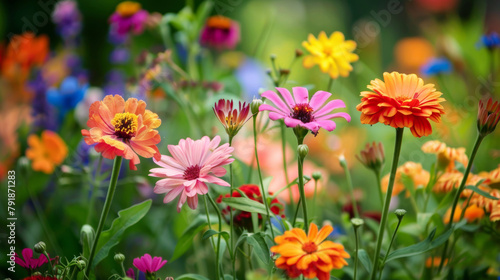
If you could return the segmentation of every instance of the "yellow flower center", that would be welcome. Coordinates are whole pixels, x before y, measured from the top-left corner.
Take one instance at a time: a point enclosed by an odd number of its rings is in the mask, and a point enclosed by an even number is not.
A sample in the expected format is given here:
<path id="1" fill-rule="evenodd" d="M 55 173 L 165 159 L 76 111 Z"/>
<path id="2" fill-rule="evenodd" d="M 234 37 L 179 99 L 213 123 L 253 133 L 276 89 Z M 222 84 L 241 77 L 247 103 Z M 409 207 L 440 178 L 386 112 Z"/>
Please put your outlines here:
<path id="1" fill-rule="evenodd" d="M 132 113 L 131 113 L 125 112 L 127 113 L 120 113 L 116 114 L 114 118 L 112 119 L 111 123 L 115 128 L 115 135 L 121 138 L 125 139 L 129 139 L 135 136 L 138 126 L 138 116 Z"/>
<path id="2" fill-rule="evenodd" d="M 309 254 L 316 252 L 318 248 L 317 249 L 317 245 L 313 242 L 308 242 L 303 244 L 302 249 L 303 251 Z"/>
<path id="3" fill-rule="evenodd" d="M 124 17 L 128 17 L 133 15 L 138 12 L 142 8 L 140 3 L 135 2 L 131 1 L 125 1 L 123 2 L 122 2 L 117 6 L 116 11 L 118 14 Z"/>
<path id="4" fill-rule="evenodd" d="M 231 25 L 231 19 L 221 16 L 211 16 L 207 21 L 207 26 L 211 28 L 222 29 L 230 29 Z"/>

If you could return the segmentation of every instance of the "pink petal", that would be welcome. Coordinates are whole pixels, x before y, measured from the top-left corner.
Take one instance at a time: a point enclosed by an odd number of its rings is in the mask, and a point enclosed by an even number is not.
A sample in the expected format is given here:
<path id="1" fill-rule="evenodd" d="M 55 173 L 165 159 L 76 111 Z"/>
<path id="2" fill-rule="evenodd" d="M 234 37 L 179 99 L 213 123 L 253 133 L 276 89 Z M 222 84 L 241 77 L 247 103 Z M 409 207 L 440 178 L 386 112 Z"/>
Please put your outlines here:
<path id="1" fill-rule="evenodd" d="M 179 213 L 181 211 L 182 205 L 186 202 L 187 196 L 186 197 L 186 192 L 182 192 L 182 193 L 179 199 L 177 206 L 177 212 Z"/>
<path id="2" fill-rule="evenodd" d="M 202 178 L 199 179 L 202 180 L 206 180 L 206 182 L 228 187 L 230 186 L 230 184 L 223 180 L 217 177 L 211 175 L 207 175 Z"/>
<path id="3" fill-rule="evenodd" d="M 269 118 L 274 121 L 280 119 L 282 119 L 289 115 L 290 114 L 286 115 L 280 113 L 270 112 L 269 114 Z"/>
<path id="4" fill-rule="evenodd" d="M 259 111 L 271 111 L 270 114 L 272 113 L 285 116 L 286 115 L 290 114 L 288 113 L 282 112 L 282 111 L 268 104 L 263 104 L 259 106 Z"/>
<path id="5" fill-rule="evenodd" d="M 196 195 L 192 197 L 188 197 L 187 200 L 188 205 L 191 209 L 195 210 L 197 208 L 198 202 L 198 196 Z"/>
<path id="6" fill-rule="evenodd" d="M 292 97 L 292 96 L 289 91 L 285 88 L 277 88 L 279 87 L 275 88 L 280 92 L 285 101 L 289 106 L 291 109 L 295 104 L 295 103 Z"/>
<path id="7" fill-rule="evenodd" d="M 186 181 L 185 179 L 173 178 L 166 178 L 156 182 L 154 190 L 154 192 L 158 194 L 165 193 L 182 185 Z"/>
<path id="8" fill-rule="evenodd" d="M 296 104 L 307 103 L 308 103 L 308 91 L 306 88 L 302 87 L 293 87 L 293 93 L 295 101 Z"/>
<path id="9" fill-rule="evenodd" d="M 319 117 L 320 118 L 315 118 L 316 121 L 327 120 L 335 118 L 339 118 L 341 117 L 345 119 L 349 122 L 351 121 L 351 118 L 349 114 L 344 112 L 340 112 L 338 113 L 330 114 Z"/>
<path id="10" fill-rule="evenodd" d="M 298 125 L 300 125 L 303 123 L 299 120 L 288 117 L 287 117 L 285 118 L 284 119 L 285 125 L 289 127 L 294 128 Z"/>
<path id="11" fill-rule="evenodd" d="M 313 115 L 317 118 L 329 113 L 334 109 L 340 108 L 344 108 L 346 107 L 345 103 L 341 100 L 340 99 L 336 99 L 329 102 L 323 107 L 317 111 L 313 112 Z"/>
<path id="12" fill-rule="evenodd" d="M 302 124 L 301 126 L 306 128 L 310 130 L 315 134 L 319 131 L 320 127 L 318 123 L 316 122 L 308 122 L 310 123 Z"/>
<path id="13" fill-rule="evenodd" d="M 328 131 L 333 131 L 336 127 L 336 123 L 334 121 L 328 120 L 322 120 L 320 121 L 314 121 L 321 127 Z"/>
<path id="14" fill-rule="evenodd" d="M 166 204 L 170 202 L 174 199 L 184 190 L 184 186 L 180 186 L 176 188 L 167 193 L 164 198 L 163 202 Z M 155 188 L 155 192 L 156 194 L 156 190 Z"/>
<path id="15" fill-rule="evenodd" d="M 312 97 L 309 103 L 313 110 L 316 110 L 320 108 L 324 103 L 332 94 L 328 92 L 324 91 L 317 91 Z"/>
<path id="16" fill-rule="evenodd" d="M 273 91 L 269 90 L 262 93 L 262 96 L 267 98 L 273 102 L 276 107 L 284 113 L 290 112 L 290 107 L 286 105 L 283 101 L 278 95 L 278 94 Z"/>

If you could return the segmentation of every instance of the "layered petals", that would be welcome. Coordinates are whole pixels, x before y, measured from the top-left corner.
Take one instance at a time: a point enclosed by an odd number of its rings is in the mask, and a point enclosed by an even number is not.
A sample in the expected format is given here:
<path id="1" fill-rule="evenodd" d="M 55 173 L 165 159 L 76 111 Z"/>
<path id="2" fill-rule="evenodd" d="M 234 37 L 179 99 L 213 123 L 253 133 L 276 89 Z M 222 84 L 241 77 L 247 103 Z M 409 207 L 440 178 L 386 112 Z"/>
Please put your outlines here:
<path id="1" fill-rule="evenodd" d="M 135 258 L 133 261 L 133 265 L 139 270 L 145 273 L 154 273 L 157 271 L 167 263 L 167 260 L 164 260 L 160 257 L 154 257 L 154 258 L 149 254 L 145 254 L 145 255 L 139 258 Z"/>

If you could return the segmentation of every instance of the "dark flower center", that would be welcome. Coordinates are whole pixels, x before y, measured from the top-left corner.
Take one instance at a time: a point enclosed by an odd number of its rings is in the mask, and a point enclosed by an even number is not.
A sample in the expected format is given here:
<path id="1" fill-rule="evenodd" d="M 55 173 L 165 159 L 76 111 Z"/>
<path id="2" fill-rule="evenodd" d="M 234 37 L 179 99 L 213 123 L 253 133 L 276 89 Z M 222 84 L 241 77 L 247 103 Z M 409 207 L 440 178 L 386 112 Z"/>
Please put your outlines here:
<path id="1" fill-rule="evenodd" d="M 199 178 L 200 171 L 200 167 L 198 165 L 195 165 L 188 167 L 184 172 L 183 176 L 185 180 L 193 180 Z"/>
<path id="2" fill-rule="evenodd" d="M 318 248 L 317 249 L 317 245 L 313 242 L 308 242 L 304 244 L 303 243 L 302 250 L 305 252 L 309 254 L 316 252 Z"/>
<path id="3" fill-rule="evenodd" d="M 297 104 L 293 107 L 293 111 L 290 116 L 295 119 L 299 120 L 303 123 L 308 123 L 312 121 L 313 119 L 312 113 L 313 109 L 310 107 L 308 103 L 300 103 L 302 104 Z"/>

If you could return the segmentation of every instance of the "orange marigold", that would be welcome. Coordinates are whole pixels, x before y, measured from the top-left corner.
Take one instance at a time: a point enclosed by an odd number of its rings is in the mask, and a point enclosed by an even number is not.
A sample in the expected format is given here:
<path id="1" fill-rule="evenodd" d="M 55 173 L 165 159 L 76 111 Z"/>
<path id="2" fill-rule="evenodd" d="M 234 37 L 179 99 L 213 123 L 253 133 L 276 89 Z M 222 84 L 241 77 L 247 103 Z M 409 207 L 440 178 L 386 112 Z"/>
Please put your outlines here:
<path id="1" fill-rule="evenodd" d="M 47 130 L 42 132 L 41 138 L 34 134 L 29 136 L 27 140 L 29 147 L 26 151 L 26 157 L 32 161 L 32 166 L 33 170 L 42 172 L 48 174 L 52 174 L 56 166 L 62 163 L 68 154 L 68 150 L 66 145 L 59 135 L 51 131 Z"/>
<path id="2" fill-rule="evenodd" d="M 318 227 L 311 222 L 308 235 L 302 229 L 294 228 L 275 238 L 276 246 L 271 247 L 271 252 L 281 255 L 276 261 L 276 266 L 287 271 L 288 275 L 293 278 L 300 276 L 302 274 L 306 278 L 311 279 L 316 277 L 320 280 L 326 280 L 330 279 L 330 271 L 333 269 L 339 269 L 348 264 L 345 259 L 351 257 L 344 249 L 343 245 L 331 241 L 325 240 L 333 230 L 332 226 L 326 225 L 318 232 Z"/>
<path id="3" fill-rule="evenodd" d="M 427 136 L 431 134 L 432 128 L 428 119 L 439 122 L 444 111 L 441 104 L 445 99 L 439 97 L 443 94 L 436 90 L 433 84 L 424 84 L 423 80 L 414 74 L 407 75 L 396 72 L 388 73 L 383 73 L 384 81 L 377 79 L 371 81 L 371 84 L 366 87 L 373 91 L 365 91 L 360 93 L 362 97 L 361 102 L 355 109 L 362 112 L 361 117 L 361 123 L 373 125 L 379 122 L 397 128 L 409 127 L 415 137 Z"/>
<path id="4" fill-rule="evenodd" d="M 146 158 L 154 157 L 158 161 L 162 158 L 156 145 L 160 142 L 161 138 L 157 130 L 153 130 L 161 125 L 161 121 L 157 114 L 145 109 L 147 104 L 144 101 L 130 98 L 126 101 L 119 95 L 108 95 L 101 101 L 97 101 L 92 104 L 89 110 L 89 119 L 87 123 L 91 130 L 82 130 L 82 134 L 86 143 L 90 145 L 97 144 L 94 149 L 98 152 L 102 153 L 103 157 L 113 159 L 117 156 L 121 156 L 130 161 L 129 166 L 131 170 L 137 170 L 136 165 L 140 163 L 139 155 Z"/>
<path id="5" fill-rule="evenodd" d="M 423 169 L 420 163 L 411 162 L 407 162 L 399 167 L 397 169 L 392 196 L 396 196 L 401 192 L 406 189 L 404 183 L 404 175 L 412 181 L 415 188 L 420 187 L 418 186 L 425 187 L 428 182 L 430 177 L 429 172 Z M 382 178 L 381 183 L 382 191 L 387 192 L 390 174 L 388 174 Z M 410 195 L 408 191 L 406 195 Z"/>

